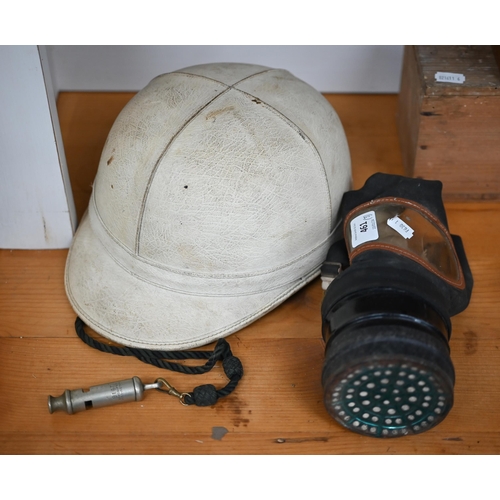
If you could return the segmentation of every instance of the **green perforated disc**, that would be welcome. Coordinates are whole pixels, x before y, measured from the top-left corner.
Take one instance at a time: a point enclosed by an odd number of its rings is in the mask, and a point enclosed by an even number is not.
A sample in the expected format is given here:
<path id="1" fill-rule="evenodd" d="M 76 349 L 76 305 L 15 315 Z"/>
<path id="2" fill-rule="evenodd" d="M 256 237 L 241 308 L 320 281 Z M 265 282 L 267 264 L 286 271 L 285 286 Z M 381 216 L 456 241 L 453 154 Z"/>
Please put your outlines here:
<path id="1" fill-rule="evenodd" d="M 453 388 L 446 376 L 433 367 L 408 360 L 402 362 L 379 361 L 351 366 L 329 380 L 325 388 L 325 406 L 332 417 L 344 426 L 355 432 L 376 437 L 395 437 L 423 432 L 433 427 L 443 420 L 453 405 Z"/>

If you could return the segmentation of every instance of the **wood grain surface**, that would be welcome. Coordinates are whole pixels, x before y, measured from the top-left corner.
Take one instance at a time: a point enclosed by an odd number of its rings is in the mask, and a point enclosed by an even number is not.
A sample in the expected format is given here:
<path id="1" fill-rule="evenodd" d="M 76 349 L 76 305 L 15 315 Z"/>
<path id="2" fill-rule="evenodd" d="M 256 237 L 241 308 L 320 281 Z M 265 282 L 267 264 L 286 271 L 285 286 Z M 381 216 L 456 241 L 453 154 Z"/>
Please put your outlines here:
<path id="1" fill-rule="evenodd" d="M 318 278 L 268 315 L 228 338 L 235 355 L 241 358 L 246 374 L 235 392 L 212 408 L 182 407 L 175 398 L 150 390 L 143 401 L 68 415 L 48 412 L 47 395 L 59 396 L 66 389 L 76 389 L 137 376 L 147 383 L 164 376 L 180 390 L 189 390 L 203 382 L 223 386 L 227 382 L 220 366 L 201 378 L 166 372 L 135 360 L 105 354 L 87 347 L 74 334 L 75 315 L 66 299 L 63 282 L 66 251 L 0 251 L 0 453 L 5 454 L 356 454 L 498 454 L 500 450 L 500 312 L 498 305 L 500 287 L 499 228 L 500 204 L 492 202 L 447 203 L 450 231 L 462 236 L 476 282 L 469 309 L 453 319 L 451 350 L 456 372 L 455 407 L 439 426 L 420 435 L 387 440 L 365 437 L 343 429 L 329 417 L 323 406 L 320 376 L 323 360 L 320 311 L 322 292 Z M 351 150 L 355 188 L 360 188 L 368 176 L 377 171 L 403 174 L 396 128 L 397 95 L 327 95 L 344 124 Z M 79 216 L 85 210 L 102 147 L 113 120 L 133 94 L 85 93 L 62 93 L 58 105 L 66 153 Z"/>

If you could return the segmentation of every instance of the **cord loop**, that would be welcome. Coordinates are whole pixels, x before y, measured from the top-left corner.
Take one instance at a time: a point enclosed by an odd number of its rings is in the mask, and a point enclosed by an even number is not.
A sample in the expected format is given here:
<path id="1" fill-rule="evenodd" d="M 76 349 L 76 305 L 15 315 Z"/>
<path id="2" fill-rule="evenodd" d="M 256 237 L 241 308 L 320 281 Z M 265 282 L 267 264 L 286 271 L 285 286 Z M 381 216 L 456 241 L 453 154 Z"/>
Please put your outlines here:
<path id="1" fill-rule="evenodd" d="M 77 316 L 75 323 L 75 329 L 78 336 L 85 344 L 102 352 L 123 356 L 133 356 L 143 362 L 163 369 L 191 375 L 204 374 L 211 370 L 217 362 L 221 361 L 225 373 L 230 382 L 223 388 L 218 390 L 211 384 L 202 385 L 194 388 L 193 392 L 180 393 L 164 379 L 157 379 L 157 381 L 165 382 L 166 389 L 157 388 L 158 390 L 179 397 L 180 402 L 185 405 L 208 406 L 214 405 L 219 398 L 227 396 L 233 392 L 243 375 L 243 367 L 240 360 L 233 355 L 229 343 L 224 339 L 219 339 L 213 351 L 161 351 L 104 344 L 89 336 L 85 331 L 85 323 Z M 206 359 L 206 364 L 198 366 L 188 366 L 167 360 Z"/>

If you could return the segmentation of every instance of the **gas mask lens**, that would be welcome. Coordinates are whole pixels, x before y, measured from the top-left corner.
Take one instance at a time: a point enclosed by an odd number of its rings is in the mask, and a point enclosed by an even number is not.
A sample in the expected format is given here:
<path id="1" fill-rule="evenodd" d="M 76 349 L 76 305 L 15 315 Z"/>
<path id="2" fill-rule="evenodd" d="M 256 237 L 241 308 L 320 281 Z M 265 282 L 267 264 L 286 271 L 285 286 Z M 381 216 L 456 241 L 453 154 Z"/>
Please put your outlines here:
<path id="1" fill-rule="evenodd" d="M 343 221 L 322 269 L 323 281 L 328 284 L 322 306 L 323 334 L 326 343 L 325 360 L 322 376 L 325 408 L 336 421 L 355 432 L 376 437 L 394 437 L 422 432 L 433 427 L 443 420 L 452 408 L 455 376 L 448 343 L 451 332 L 451 317 L 467 307 L 472 289 L 472 278 L 460 237 L 449 234 L 439 181 L 426 181 L 384 174 L 374 174 L 361 190 L 345 193 L 339 212 Z"/>
<path id="2" fill-rule="evenodd" d="M 382 198 L 362 205 L 353 210 L 347 217 L 344 232 L 348 251 L 351 258 L 370 248 L 377 248 L 397 252 L 417 262 L 431 271 L 436 273 L 443 279 L 458 286 L 463 286 L 463 279 L 450 235 L 438 219 L 423 206 L 410 201 L 401 199 L 397 201 L 392 198 Z"/>

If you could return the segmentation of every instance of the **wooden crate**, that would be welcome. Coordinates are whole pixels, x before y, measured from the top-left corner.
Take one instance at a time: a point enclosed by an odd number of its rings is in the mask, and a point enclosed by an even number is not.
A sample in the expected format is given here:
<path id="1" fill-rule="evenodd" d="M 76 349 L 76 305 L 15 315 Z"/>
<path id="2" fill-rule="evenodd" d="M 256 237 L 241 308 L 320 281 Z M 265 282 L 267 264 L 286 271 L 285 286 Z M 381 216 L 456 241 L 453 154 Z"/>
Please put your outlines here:
<path id="1" fill-rule="evenodd" d="M 398 110 L 398 128 L 406 174 L 410 176 L 442 180 L 445 199 L 500 199 L 500 73 L 492 46 L 406 46 L 405 50 Z M 436 82 L 436 72 L 462 74 L 466 80 L 462 83 Z"/>

